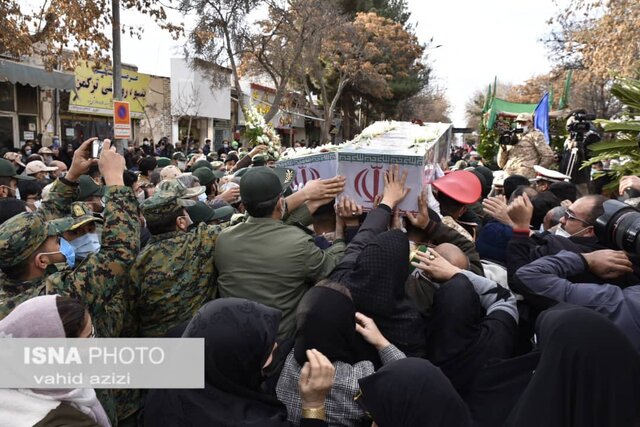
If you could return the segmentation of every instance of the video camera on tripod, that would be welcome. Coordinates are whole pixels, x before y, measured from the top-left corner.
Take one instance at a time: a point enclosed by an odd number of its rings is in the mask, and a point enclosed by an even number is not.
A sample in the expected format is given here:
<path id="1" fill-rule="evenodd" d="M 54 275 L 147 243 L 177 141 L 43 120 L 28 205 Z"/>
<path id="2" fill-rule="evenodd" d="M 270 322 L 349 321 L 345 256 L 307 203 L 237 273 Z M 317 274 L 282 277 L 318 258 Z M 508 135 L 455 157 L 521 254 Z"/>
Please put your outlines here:
<path id="1" fill-rule="evenodd" d="M 578 110 L 570 115 L 568 120 L 572 120 L 567 124 L 567 129 L 570 133 L 571 139 L 577 142 L 582 142 L 585 140 L 585 136 L 590 132 L 593 132 L 593 125 L 591 121 L 596 119 L 596 115 L 587 113 L 583 110 Z"/>
<path id="2" fill-rule="evenodd" d="M 574 169 L 580 166 L 584 161 L 588 160 L 589 156 L 587 149 L 589 145 L 600 141 L 602 139 L 591 121 L 596 119 L 596 115 L 588 113 L 584 110 L 576 110 L 570 114 L 567 120 L 567 129 L 569 133 L 569 137 L 572 142 L 569 146 L 565 146 L 569 154 L 569 158 L 564 173 L 575 179 Z"/>
<path id="3" fill-rule="evenodd" d="M 499 145 L 516 145 L 520 141 L 516 134 L 521 134 L 525 131 L 521 128 L 518 128 L 510 130 L 502 131 L 499 138 Z"/>

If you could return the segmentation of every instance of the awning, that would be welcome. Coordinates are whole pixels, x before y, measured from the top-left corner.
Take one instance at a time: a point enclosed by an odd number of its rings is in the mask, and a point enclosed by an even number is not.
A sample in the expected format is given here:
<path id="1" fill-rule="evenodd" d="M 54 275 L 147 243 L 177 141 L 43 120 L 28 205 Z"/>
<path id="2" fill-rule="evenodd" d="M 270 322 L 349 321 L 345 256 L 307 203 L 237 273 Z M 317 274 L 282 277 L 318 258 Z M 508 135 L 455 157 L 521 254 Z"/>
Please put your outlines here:
<path id="1" fill-rule="evenodd" d="M 75 91 L 75 75 L 57 71 L 50 72 L 38 67 L 0 59 L 0 81 L 8 81 L 12 83 L 19 83 L 35 87 L 39 86 L 44 88 L 57 89 L 68 91 Z"/>

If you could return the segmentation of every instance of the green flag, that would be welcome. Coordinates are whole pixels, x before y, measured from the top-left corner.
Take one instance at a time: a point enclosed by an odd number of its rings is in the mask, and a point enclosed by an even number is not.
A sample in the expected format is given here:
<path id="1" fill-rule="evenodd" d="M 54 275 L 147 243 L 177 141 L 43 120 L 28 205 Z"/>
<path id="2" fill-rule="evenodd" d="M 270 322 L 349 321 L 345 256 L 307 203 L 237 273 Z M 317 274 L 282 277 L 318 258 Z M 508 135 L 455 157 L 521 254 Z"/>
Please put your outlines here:
<path id="1" fill-rule="evenodd" d="M 495 76 L 494 79 L 493 91 L 491 97 L 492 99 L 495 98 L 496 94 L 497 86 L 497 76 Z"/>
<path id="2" fill-rule="evenodd" d="M 550 112 L 553 108 L 553 106 L 554 94 L 553 85 L 551 83 L 551 86 L 549 90 L 549 108 Z"/>
<path id="3" fill-rule="evenodd" d="M 563 109 L 567 107 L 569 105 L 570 93 L 572 74 L 572 70 L 569 70 L 567 76 L 565 83 L 564 89 L 561 97 L 559 101 L 559 105 L 558 107 L 559 109 Z"/>
<path id="4" fill-rule="evenodd" d="M 485 113 L 489 109 L 491 94 L 491 85 L 489 85 L 487 93 L 485 97 L 482 113 Z"/>

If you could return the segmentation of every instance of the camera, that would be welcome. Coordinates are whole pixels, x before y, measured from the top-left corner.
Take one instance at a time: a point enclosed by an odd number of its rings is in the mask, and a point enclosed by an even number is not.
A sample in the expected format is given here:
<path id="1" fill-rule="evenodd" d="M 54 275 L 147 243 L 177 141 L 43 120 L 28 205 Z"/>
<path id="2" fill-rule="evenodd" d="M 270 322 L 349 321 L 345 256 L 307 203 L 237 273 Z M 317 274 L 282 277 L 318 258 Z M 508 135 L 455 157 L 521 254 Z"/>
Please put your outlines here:
<path id="1" fill-rule="evenodd" d="M 640 238 L 638 238 L 640 231 L 640 211 L 618 200 L 608 200 L 604 202 L 604 213 L 600 217 L 596 219 L 595 228 L 595 232 L 600 242 L 613 249 L 623 250 L 629 253 L 640 254 Z"/>
<path id="2" fill-rule="evenodd" d="M 499 145 L 516 145 L 519 141 L 517 134 L 521 134 L 525 131 L 521 128 L 514 129 L 501 132 L 499 139 Z"/>
<path id="3" fill-rule="evenodd" d="M 583 110 L 578 110 L 570 115 L 569 117 L 573 117 L 573 121 L 567 125 L 567 130 L 570 132 L 571 138 L 577 142 L 583 142 L 586 134 L 591 139 L 595 139 L 600 140 L 600 136 L 593 129 L 593 125 L 590 120 L 596 120 L 596 115 L 587 113 Z M 598 141 L 590 141 L 592 143 Z"/>

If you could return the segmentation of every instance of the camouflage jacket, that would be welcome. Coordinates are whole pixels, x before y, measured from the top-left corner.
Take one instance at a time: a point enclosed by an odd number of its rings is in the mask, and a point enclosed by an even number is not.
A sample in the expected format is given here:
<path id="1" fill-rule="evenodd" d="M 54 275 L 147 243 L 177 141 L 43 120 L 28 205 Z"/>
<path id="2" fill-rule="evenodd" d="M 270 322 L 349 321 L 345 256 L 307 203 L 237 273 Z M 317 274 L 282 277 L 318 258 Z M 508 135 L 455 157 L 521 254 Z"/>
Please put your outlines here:
<path id="1" fill-rule="evenodd" d="M 498 166 L 505 171 L 506 176 L 517 174 L 522 175 L 530 179 L 535 178 L 536 174 L 532 166 L 539 165 L 548 168 L 554 163 L 554 155 L 553 151 L 546 142 L 543 133 L 537 130 L 532 130 L 520 137 L 519 143 L 515 145 L 510 145 L 505 148 L 501 146 L 498 153 Z"/>
<path id="2" fill-rule="evenodd" d="M 98 337 L 118 337 L 122 328 L 124 315 L 123 288 L 130 264 L 134 261 L 139 249 L 139 223 L 137 215 L 137 200 L 129 187 L 108 187 L 105 195 L 104 224 L 101 250 L 91 255 L 73 269 L 63 268 L 45 277 L 30 281 L 14 281 L 3 275 L 0 279 L 0 318 L 4 318 L 15 306 L 30 298 L 47 293 L 65 295 L 78 299 L 87 307 Z M 49 194 L 49 198 L 38 212 L 47 220 L 69 215 L 69 208 L 76 195 L 76 189 L 57 180 Z M 96 392 L 113 425 L 116 425 L 116 409 L 112 391 L 101 389 Z"/>
<path id="3" fill-rule="evenodd" d="M 190 232 L 177 231 L 153 236 L 139 255 L 131 270 L 127 299 L 126 325 L 122 337 L 163 337 L 169 328 L 189 320 L 203 304 L 214 298 L 216 278 L 213 253 L 217 236 L 222 228 L 214 225 L 207 225 L 203 223 Z M 123 419 L 136 413 L 143 405 L 143 391 L 118 389 L 116 393 L 119 419 Z"/>
<path id="4" fill-rule="evenodd" d="M 46 276 L 35 280 L 21 282 L 12 280 L 4 276 L 0 277 L 0 318 L 4 317 L 17 305 L 30 298 L 47 293 L 64 295 L 76 298 L 85 305 L 91 315 L 97 337 L 118 337 L 122 328 L 123 316 L 123 284 L 128 276 L 124 274 L 135 259 L 139 249 L 139 224 L 137 214 L 137 201 L 129 187 L 108 187 L 106 195 L 105 220 L 102 236 L 102 245 L 100 251 L 90 255 L 73 269 L 65 267 Z M 47 221 L 69 215 L 69 207 L 76 194 L 75 189 L 57 180 L 50 193 L 49 199 L 38 212 Z"/>
<path id="5" fill-rule="evenodd" d="M 148 244 L 138 256 L 131 270 L 128 300 L 127 326 L 124 336 L 143 337 L 163 337 L 169 328 L 190 319 L 203 304 L 213 298 L 215 291 L 216 273 L 213 256 L 216 239 L 221 227 L 214 225 L 201 224 L 195 230 L 188 232 L 178 231 L 152 236 Z"/>

